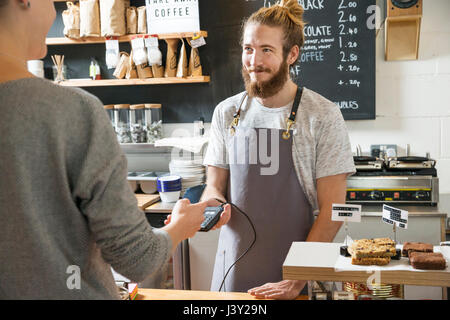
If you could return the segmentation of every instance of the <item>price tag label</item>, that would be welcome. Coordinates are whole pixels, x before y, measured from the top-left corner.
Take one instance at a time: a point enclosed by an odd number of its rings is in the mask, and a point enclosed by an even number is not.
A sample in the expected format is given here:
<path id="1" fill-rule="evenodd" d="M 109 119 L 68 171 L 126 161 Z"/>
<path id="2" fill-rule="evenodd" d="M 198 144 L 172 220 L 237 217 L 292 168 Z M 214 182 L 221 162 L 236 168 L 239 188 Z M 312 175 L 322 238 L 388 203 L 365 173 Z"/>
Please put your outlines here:
<path id="1" fill-rule="evenodd" d="M 159 47 L 159 45 L 158 38 L 156 37 L 149 37 L 145 38 L 145 46 L 148 47 Z"/>
<path id="2" fill-rule="evenodd" d="M 331 216 L 332 221 L 338 221 L 357 222 L 361 222 L 361 205 L 339 204 L 332 204 L 332 218 Z"/>
<path id="3" fill-rule="evenodd" d="M 399 209 L 392 207 L 388 206 L 384 204 L 383 207 L 383 213 L 382 218 L 383 222 L 392 225 L 396 224 L 395 225 L 403 229 L 407 229 L 408 219 L 408 211 Z"/>
<path id="4" fill-rule="evenodd" d="M 107 50 L 118 50 L 119 48 L 119 41 L 114 39 L 109 39 L 105 41 L 105 45 Z"/>
<path id="5" fill-rule="evenodd" d="M 207 44 L 206 43 L 206 42 L 203 36 L 202 36 L 198 38 L 196 38 L 194 37 L 190 42 L 190 43 L 192 47 L 192 48 L 196 48 L 200 47 Z"/>
<path id="6" fill-rule="evenodd" d="M 137 50 L 138 49 L 143 48 L 145 47 L 144 43 L 144 39 L 142 38 L 135 38 L 131 40 L 131 45 L 133 50 Z"/>

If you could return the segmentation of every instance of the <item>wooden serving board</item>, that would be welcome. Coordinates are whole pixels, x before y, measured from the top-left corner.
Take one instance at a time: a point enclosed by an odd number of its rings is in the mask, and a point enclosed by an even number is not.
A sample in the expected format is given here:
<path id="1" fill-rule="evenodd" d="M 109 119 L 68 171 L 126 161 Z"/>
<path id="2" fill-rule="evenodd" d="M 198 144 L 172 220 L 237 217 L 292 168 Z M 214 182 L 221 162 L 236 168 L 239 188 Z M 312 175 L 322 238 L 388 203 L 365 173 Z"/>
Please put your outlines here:
<path id="1" fill-rule="evenodd" d="M 135 194 L 136 198 L 138 202 L 138 205 L 141 210 L 143 210 L 154 203 L 159 201 L 161 199 L 160 198 L 159 194 Z"/>

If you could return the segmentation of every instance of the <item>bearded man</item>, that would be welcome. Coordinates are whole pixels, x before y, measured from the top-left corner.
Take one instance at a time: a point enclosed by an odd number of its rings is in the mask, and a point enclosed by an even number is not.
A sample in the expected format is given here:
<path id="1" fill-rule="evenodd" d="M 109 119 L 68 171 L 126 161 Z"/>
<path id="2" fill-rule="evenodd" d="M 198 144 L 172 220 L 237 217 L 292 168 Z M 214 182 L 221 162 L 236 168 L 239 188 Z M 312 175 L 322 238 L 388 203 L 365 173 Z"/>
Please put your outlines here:
<path id="1" fill-rule="evenodd" d="M 249 17 L 243 26 L 242 45 L 242 73 L 246 91 L 229 98 L 219 104 L 214 111 L 211 127 L 209 145 L 203 164 L 208 167 L 207 185 L 201 198 L 211 204 L 216 198 L 217 204 L 228 202 L 232 204 L 232 209 L 224 212 L 216 228 L 221 228 L 211 287 L 211 291 L 244 291 L 260 298 L 295 299 L 305 287 L 306 281 L 282 280 L 282 265 L 293 241 L 332 242 L 342 223 L 331 221 L 331 208 L 333 203 L 345 203 L 347 176 L 355 172 L 351 148 L 345 123 L 337 105 L 311 90 L 295 84 L 290 77 L 289 69 L 297 60 L 304 41 L 303 26 L 303 9 L 296 0 L 285 0 L 269 8 L 262 8 Z"/>

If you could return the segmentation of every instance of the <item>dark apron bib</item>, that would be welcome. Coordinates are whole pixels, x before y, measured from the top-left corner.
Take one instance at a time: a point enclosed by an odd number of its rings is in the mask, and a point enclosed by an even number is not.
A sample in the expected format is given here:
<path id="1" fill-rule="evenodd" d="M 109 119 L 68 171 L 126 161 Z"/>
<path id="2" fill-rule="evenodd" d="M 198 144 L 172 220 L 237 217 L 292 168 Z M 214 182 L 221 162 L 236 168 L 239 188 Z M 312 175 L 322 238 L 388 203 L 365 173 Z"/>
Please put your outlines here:
<path id="1" fill-rule="evenodd" d="M 230 164 L 228 190 L 228 201 L 236 205 L 249 216 L 255 228 L 257 238 L 256 242 L 249 252 L 233 267 L 227 276 L 222 291 L 239 292 L 245 292 L 249 289 L 262 285 L 268 282 L 278 282 L 282 280 L 282 265 L 293 241 L 305 241 L 314 221 L 311 207 L 298 180 L 292 157 L 292 136 L 287 140 L 283 139 L 282 135 L 285 130 L 271 129 L 249 129 L 237 127 L 235 135 L 231 139 L 228 148 L 230 156 Z M 251 226 L 243 214 L 232 208 L 231 218 L 228 224 L 221 228 L 211 287 L 211 291 L 218 291 L 227 270 L 252 243 L 254 236 Z M 278 171 L 274 175 L 266 159 L 261 160 L 259 156 L 260 149 L 263 155 L 270 155 L 276 153 L 277 141 L 279 150 L 278 163 Z"/>

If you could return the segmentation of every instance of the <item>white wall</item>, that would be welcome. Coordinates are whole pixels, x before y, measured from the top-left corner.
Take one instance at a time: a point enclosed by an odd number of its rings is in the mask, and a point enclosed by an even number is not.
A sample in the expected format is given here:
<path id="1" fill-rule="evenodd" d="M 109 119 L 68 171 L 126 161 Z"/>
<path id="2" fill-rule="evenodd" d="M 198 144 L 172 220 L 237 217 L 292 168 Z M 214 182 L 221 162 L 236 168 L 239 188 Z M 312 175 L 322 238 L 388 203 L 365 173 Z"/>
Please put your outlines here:
<path id="1" fill-rule="evenodd" d="M 405 154 L 405 146 L 409 143 L 411 147 L 410 155 L 424 156 L 426 152 L 430 152 L 431 157 L 437 160 L 437 168 L 440 181 L 440 194 L 445 198 L 446 194 L 450 194 L 450 0 L 424 0 L 424 4 L 419 51 L 419 60 L 387 62 L 384 58 L 384 26 L 378 35 L 377 42 L 376 67 L 376 120 L 368 121 L 346 121 L 353 149 L 358 144 L 362 146 L 363 153 L 370 153 L 370 144 L 398 144 L 400 156 Z"/>
<path id="2" fill-rule="evenodd" d="M 447 177 L 441 184 L 442 191 L 450 193 L 450 20 L 450 0 L 424 0 L 424 6 L 419 53 L 419 60 L 400 62 L 388 62 L 384 60 L 384 26 L 377 39 L 376 72 L 376 98 L 377 118 L 373 121 L 346 121 L 353 146 L 359 144 L 368 152 L 371 144 L 384 143 L 395 143 L 404 148 L 407 143 L 411 143 L 411 155 L 425 155 L 426 151 L 438 160 L 439 169 L 443 170 Z"/>

